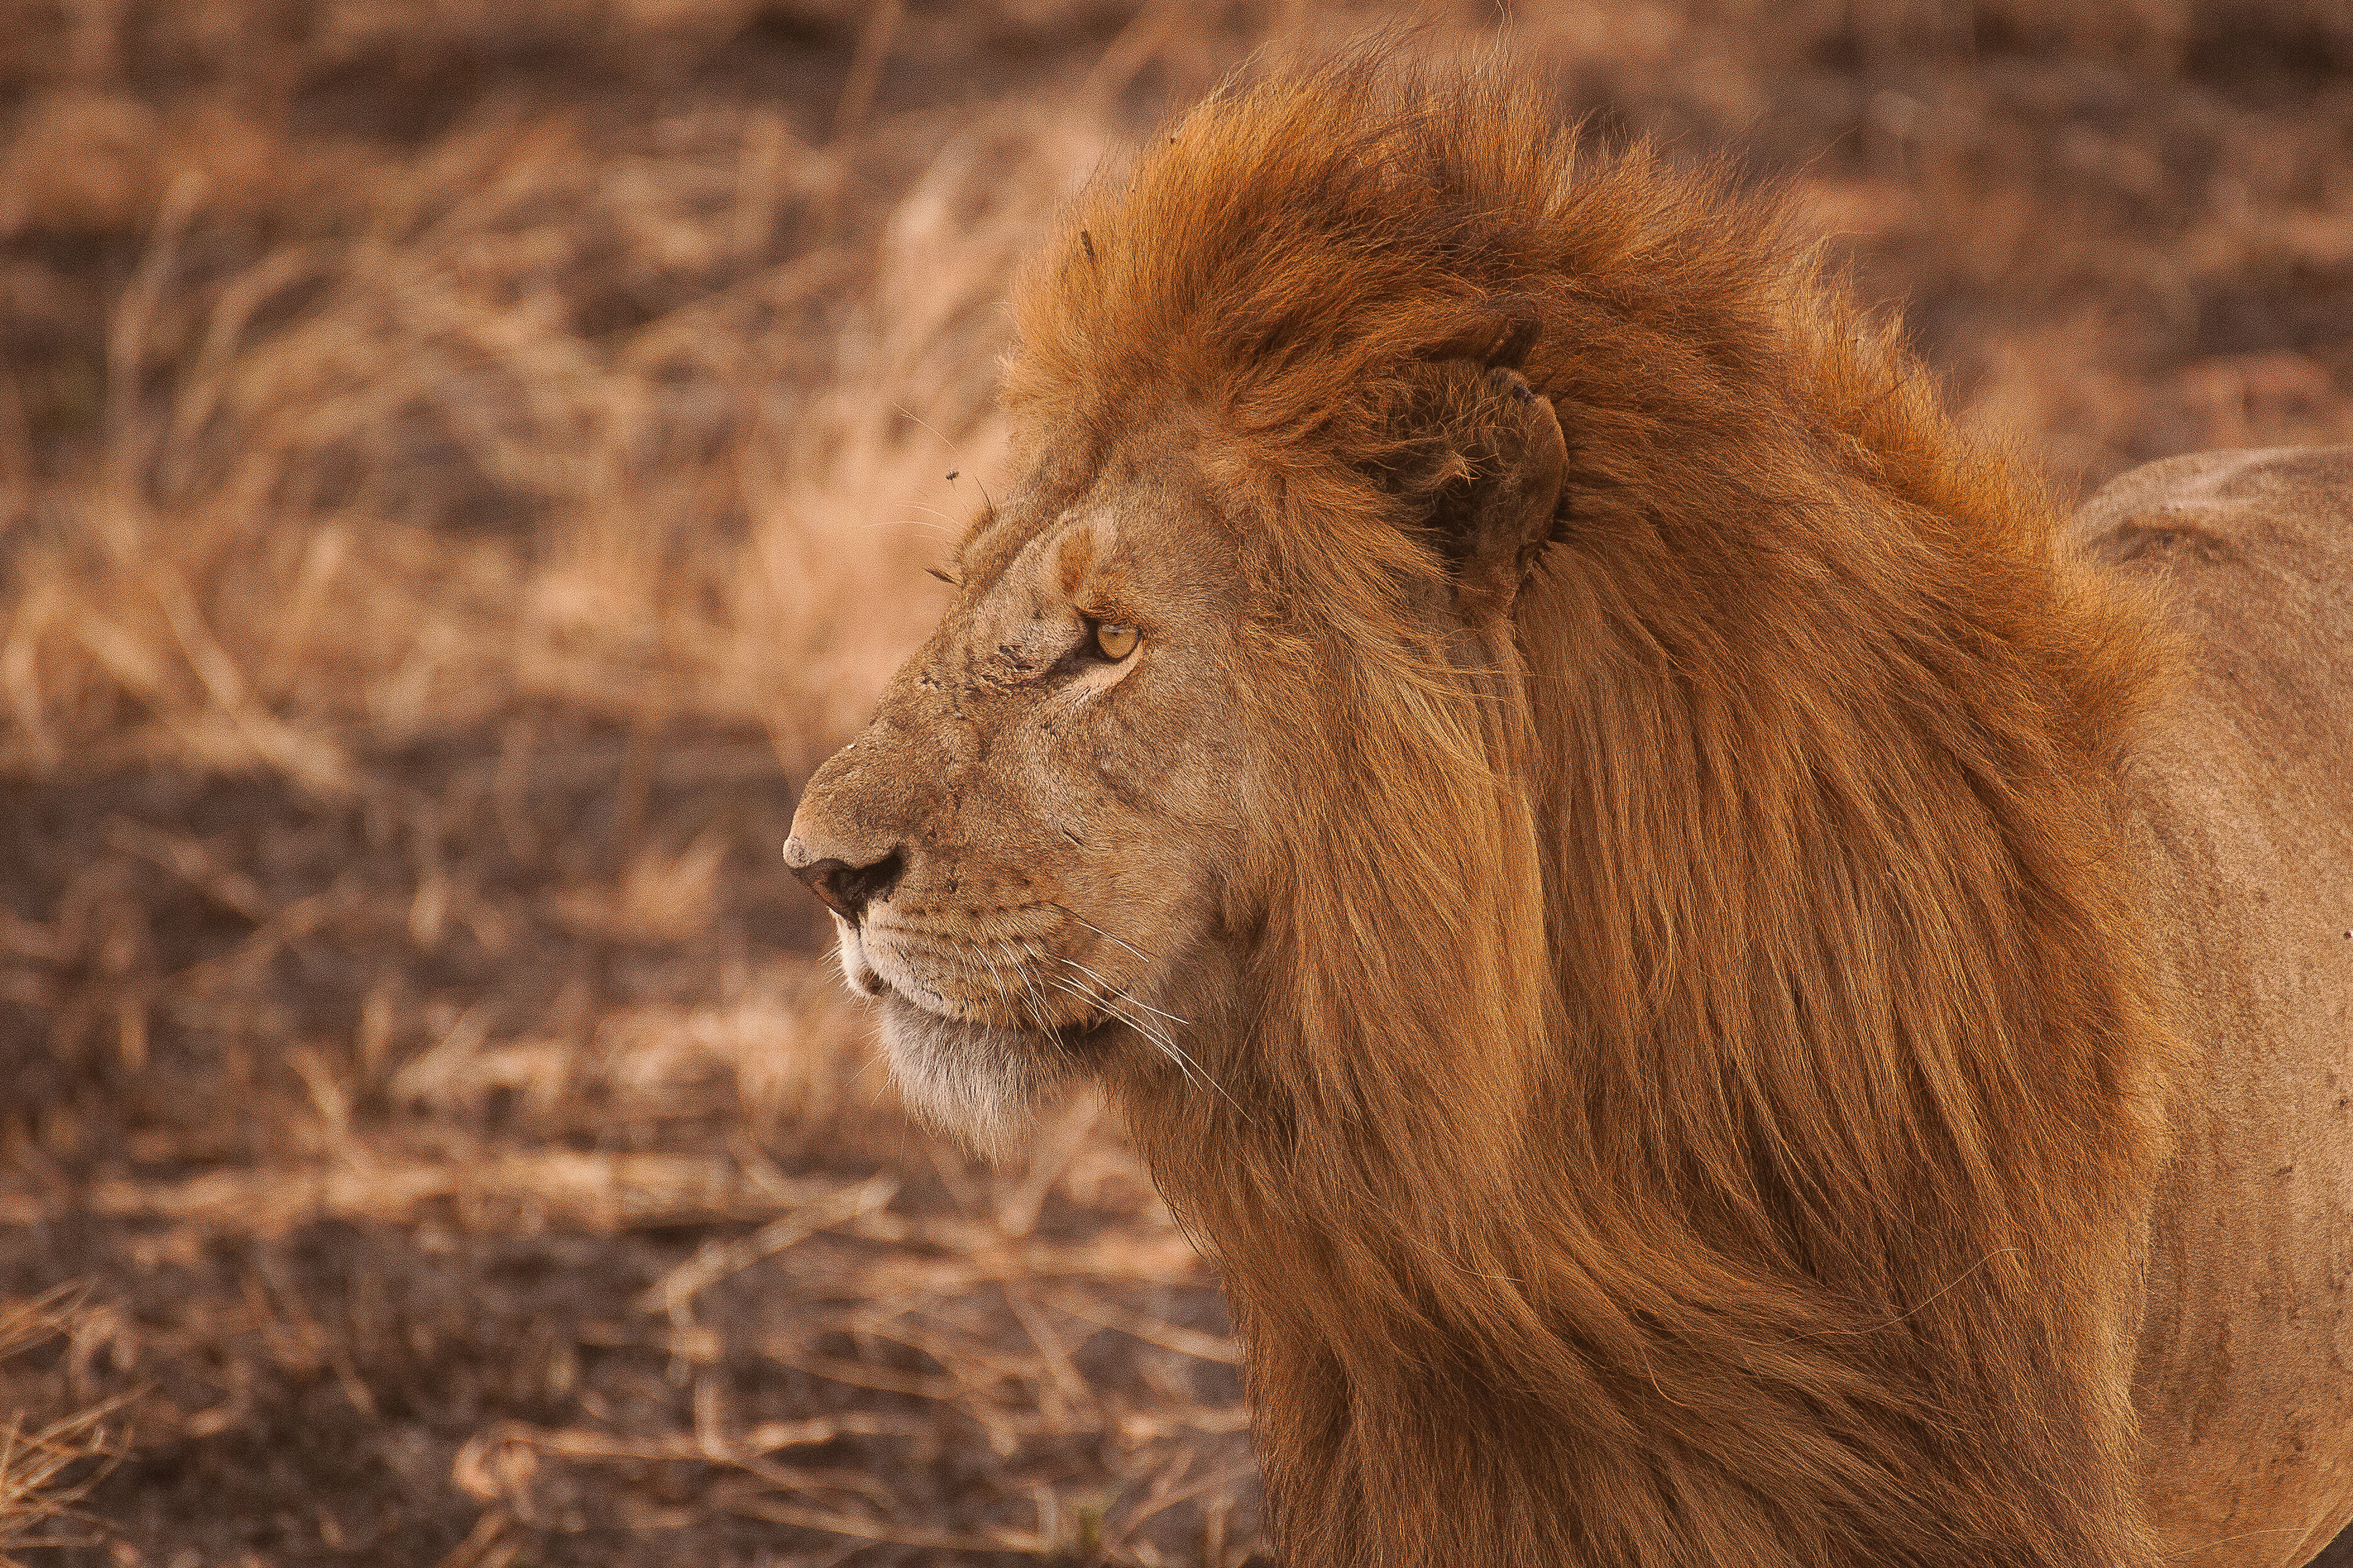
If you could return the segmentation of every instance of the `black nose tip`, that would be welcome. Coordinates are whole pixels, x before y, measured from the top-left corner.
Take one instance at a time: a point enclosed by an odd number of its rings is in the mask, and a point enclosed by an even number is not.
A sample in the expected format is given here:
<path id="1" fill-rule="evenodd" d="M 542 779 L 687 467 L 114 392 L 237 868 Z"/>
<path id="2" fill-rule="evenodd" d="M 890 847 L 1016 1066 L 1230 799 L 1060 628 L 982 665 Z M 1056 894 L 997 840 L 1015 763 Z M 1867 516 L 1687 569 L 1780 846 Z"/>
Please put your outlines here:
<path id="1" fill-rule="evenodd" d="M 901 876 L 904 866 L 903 857 L 897 850 L 865 867 L 853 867 L 838 858 L 824 858 L 794 869 L 794 874 L 836 913 L 855 924 L 861 921 L 868 903 L 887 892 Z"/>

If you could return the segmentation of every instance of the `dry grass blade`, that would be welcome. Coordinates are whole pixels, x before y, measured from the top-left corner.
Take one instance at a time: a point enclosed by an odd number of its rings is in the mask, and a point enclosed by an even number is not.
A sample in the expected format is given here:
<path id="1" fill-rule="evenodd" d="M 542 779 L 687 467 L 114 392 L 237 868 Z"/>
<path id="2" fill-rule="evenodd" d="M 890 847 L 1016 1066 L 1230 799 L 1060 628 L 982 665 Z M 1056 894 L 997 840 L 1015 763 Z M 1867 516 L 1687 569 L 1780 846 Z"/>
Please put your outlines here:
<path id="1" fill-rule="evenodd" d="M 125 1439 L 107 1426 L 135 1396 L 126 1392 L 28 1426 L 21 1413 L 10 1413 L 0 1426 L 0 1565 L 15 1568 L 25 1561 L 17 1553 L 56 1544 L 39 1532 L 75 1513 L 76 1507 L 129 1450 Z M 71 1337 L 84 1308 L 87 1294 L 78 1286 L 66 1286 L 0 1310 L 0 1364 L 47 1341 Z"/>
<path id="2" fill-rule="evenodd" d="M 518 1422 L 505 1422 L 470 1439 L 459 1452 L 453 1469 L 459 1485 L 472 1495 L 489 1498 L 501 1495 L 503 1478 L 518 1472 L 517 1451 L 588 1462 L 686 1460 L 746 1468 L 764 1479 L 888 1497 L 888 1489 L 870 1477 L 785 1471 L 765 1462 L 774 1453 L 787 1447 L 822 1446 L 847 1436 L 909 1436 L 923 1430 L 921 1423 L 880 1416 L 854 1415 L 763 1424 L 731 1438 L 721 1433 L 672 1432 L 639 1438 L 586 1428 L 543 1428 Z"/>
<path id="3" fill-rule="evenodd" d="M 765 1496 L 730 1497 L 726 1504 L 730 1511 L 775 1523 L 862 1541 L 956 1552 L 1003 1552 L 1042 1557 L 1059 1553 L 1060 1544 L 1031 1533 L 1009 1531 L 973 1532 L 896 1523 L 780 1501 Z"/>
<path id="4" fill-rule="evenodd" d="M 502 1534 L 512 1521 L 498 1509 L 487 1509 L 461 1542 L 438 1563 L 435 1568 L 502 1568 L 521 1552 L 524 1542 L 512 1538 L 501 1540 Z"/>
<path id="5" fill-rule="evenodd" d="M 299 1225 L 329 1218 L 386 1224 L 414 1223 L 437 1205 L 450 1204 L 477 1223 L 491 1224 L 502 1213 L 553 1218 L 593 1231 L 725 1219 L 764 1218 L 806 1193 L 832 1193 L 828 1184 L 752 1176 L 729 1157 L 489 1148 L 463 1140 L 437 1157 L 418 1158 L 379 1136 L 349 1141 L 335 1162 L 260 1172 L 225 1171 L 173 1181 L 100 1180 L 81 1194 L 82 1211 L 94 1216 L 151 1216 L 254 1237 L 280 1237 Z M 0 1223 L 33 1224 L 45 1210 L 46 1198 L 0 1194 Z"/>
<path id="6" fill-rule="evenodd" d="M 1082 1320 L 1200 1360 L 1238 1366 L 1242 1360 L 1239 1343 L 1229 1336 L 1205 1333 L 1171 1325 L 1148 1315 L 1128 1311 L 1086 1293 L 1071 1289 L 1054 1289 L 1044 1292 L 1041 1299 L 1060 1311 Z"/>
<path id="7" fill-rule="evenodd" d="M 694 1258 L 672 1270 L 638 1300 L 639 1310 L 675 1315 L 684 1310 L 697 1294 L 716 1281 L 770 1257 L 828 1227 L 845 1224 L 888 1205 L 902 1184 L 895 1176 L 879 1175 L 815 1200 L 742 1239 L 707 1244 Z"/>

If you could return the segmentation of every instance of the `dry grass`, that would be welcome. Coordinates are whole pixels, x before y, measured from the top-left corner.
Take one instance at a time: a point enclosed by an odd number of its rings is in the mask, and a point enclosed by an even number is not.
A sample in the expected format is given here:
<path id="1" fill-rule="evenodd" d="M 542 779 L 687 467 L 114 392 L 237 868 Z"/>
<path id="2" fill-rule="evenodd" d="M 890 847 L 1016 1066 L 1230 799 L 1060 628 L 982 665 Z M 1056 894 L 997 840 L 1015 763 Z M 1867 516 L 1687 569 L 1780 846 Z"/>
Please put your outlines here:
<path id="1" fill-rule="evenodd" d="M 47 1561 L 169 1563 L 1014 1561 L 1239 1563 L 1260 1548 L 1237 1371 L 1215 1289 L 1105 1120 L 1079 1103 L 1018 1169 L 979 1171 L 901 1119 L 824 957 L 815 910 L 776 859 L 797 782 L 851 730 L 940 601 L 921 569 L 1006 470 L 990 401 L 1005 277 L 1058 198 L 1129 134 L 1262 42 L 1347 32 L 1378 7 L 1019 0 L 954 6 L 818 0 L 0 0 L 0 1045 L 16 1089 L 0 1114 L 0 1293 L 56 1333 L 9 1352 L 0 1521 L 86 1494 Z M 2353 438 L 2353 31 L 2321 0 L 2108 0 L 2066 18 L 2024 2 L 1523 5 L 1518 47 L 1558 70 L 1565 110 L 1783 171 L 1875 295 L 1903 297 L 1963 408 L 2040 448 L 2063 489 L 2193 447 Z M 1408 47 L 1483 47 L 1483 6 L 1427 6 Z"/>
<path id="2" fill-rule="evenodd" d="M 130 1400 L 119 1394 L 30 1426 L 21 1411 L 12 1411 L 0 1429 L 0 1565 L 15 1568 L 27 1561 L 26 1555 L 58 1542 L 58 1526 L 73 1518 L 79 1503 L 121 1456 L 118 1430 L 108 1424 Z M 104 1309 L 91 1310 L 77 1287 L 68 1285 L 0 1309 L 0 1386 L 5 1386 L 8 1366 L 34 1350 L 62 1342 L 69 1358 L 78 1355 L 90 1330 L 104 1321 Z"/>

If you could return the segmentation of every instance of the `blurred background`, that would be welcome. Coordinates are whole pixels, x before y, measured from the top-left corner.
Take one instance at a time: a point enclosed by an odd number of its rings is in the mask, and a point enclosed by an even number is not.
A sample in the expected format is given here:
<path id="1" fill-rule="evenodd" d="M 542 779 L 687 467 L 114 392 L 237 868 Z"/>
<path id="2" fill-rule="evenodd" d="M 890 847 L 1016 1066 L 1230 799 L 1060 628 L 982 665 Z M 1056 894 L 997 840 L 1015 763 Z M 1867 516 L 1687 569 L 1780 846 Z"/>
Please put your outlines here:
<path id="1" fill-rule="evenodd" d="M 1899 306 L 1965 421 L 2022 444 L 2070 500 L 2140 460 L 2202 447 L 2353 440 L 2353 16 L 2340 0 L 1570 0 L 1388 8 L 1286 0 L 0 0 L 0 1559 L 107 1565 L 1106 1563 L 1231 1568 L 1262 1551 L 1238 1369 L 1217 1289 L 1093 1103 L 1057 1112 L 1024 1163 L 989 1172 L 905 1122 L 779 850 L 800 782 L 847 735 L 943 600 L 925 573 L 1006 467 L 992 397 L 1008 273 L 1079 181 L 1255 49 L 1324 47 L 1402 16 L 1405 50 L 1514 48 L 1555 85 L 1562 115 L 1781 178 L 1870 300 Z"/>

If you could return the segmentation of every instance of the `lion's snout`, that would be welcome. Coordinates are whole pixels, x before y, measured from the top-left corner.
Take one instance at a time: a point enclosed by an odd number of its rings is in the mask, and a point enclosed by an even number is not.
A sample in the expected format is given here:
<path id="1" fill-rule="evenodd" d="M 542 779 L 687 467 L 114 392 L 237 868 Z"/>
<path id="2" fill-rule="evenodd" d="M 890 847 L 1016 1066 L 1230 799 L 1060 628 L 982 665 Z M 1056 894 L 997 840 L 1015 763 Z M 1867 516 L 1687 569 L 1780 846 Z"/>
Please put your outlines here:
<path id="1" fill-rule="evenodd" d="M 812 776 L 797 808 L 783 854 L 788 869 L 839 917 L 855 926 L 864 922 L 870 904 L 886 898 L 910 876 L 913 836 L 901 820 L 904 804 L 876 785 L 889 778 L 891 768 L 872 769 L 872 731 L 827 761 Z"/>

